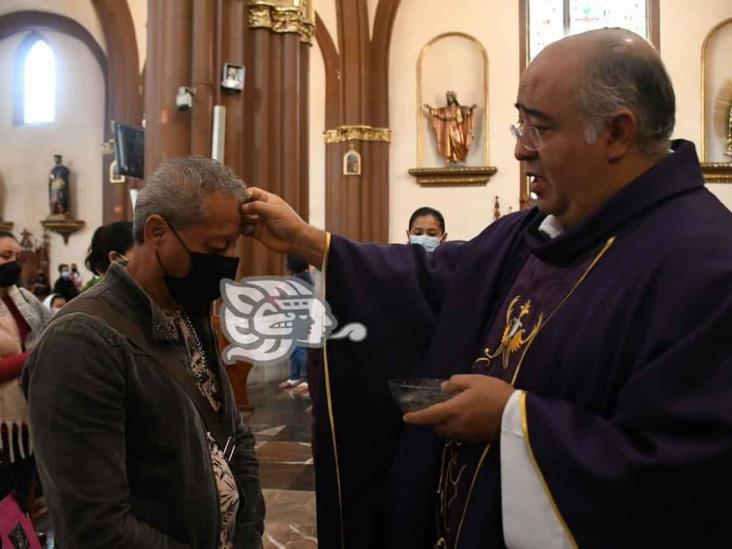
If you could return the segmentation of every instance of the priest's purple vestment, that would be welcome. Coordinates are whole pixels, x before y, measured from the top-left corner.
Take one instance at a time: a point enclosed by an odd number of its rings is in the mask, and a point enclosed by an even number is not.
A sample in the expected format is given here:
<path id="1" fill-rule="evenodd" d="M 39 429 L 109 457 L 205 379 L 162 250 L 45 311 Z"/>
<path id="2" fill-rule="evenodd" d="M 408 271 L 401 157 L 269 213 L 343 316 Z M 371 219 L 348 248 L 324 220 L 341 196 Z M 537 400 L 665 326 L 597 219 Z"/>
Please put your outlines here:
<path id="1" fill-rule="evenodd" d="M 331 237 L 325 268 L 326 297 L 340 325 L 361 321 L 369 330 L 365 342 L 328 340 L 322 362 L 310 372 L 315 416 L 314 445 L 320 547 L 415 549 L 501 547 L 507 544 L 511 510 L 502 505 L 502 442 L 489 445 L 441 439 L 430 427 L 405 425 L 389 393 L 388 379 L 411 377 L 447 378 L 460 372 L 499 376 L 521 390 L 521 420 L 528 452 L 552 509 L 570 541 L 582 547 L 663 547 L 714 546 L 732 537 L 732 214 L 705 188 L 693 144 L 675 140 L 672 153 L 617 193 L 592 215 L 551 240 L 538 228 L 546 216 L 534 209 L 502 217 L 469 243 L 446 243 L 429 255 L 419 246 L 358 244 L 336 236 Z M 525 529 L 538 527 L 525 520 Z"/>

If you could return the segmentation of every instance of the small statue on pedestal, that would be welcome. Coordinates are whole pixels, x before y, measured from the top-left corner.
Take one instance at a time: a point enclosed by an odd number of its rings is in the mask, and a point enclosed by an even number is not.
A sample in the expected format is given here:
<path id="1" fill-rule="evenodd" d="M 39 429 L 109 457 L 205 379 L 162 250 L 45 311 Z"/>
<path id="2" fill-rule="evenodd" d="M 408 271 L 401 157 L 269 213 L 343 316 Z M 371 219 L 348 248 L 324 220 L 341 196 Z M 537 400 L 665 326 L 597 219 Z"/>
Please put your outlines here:
<path id="1" fill-rule="evenodd" d="M 84 225 L 84 221 L 75 219 L 71 213 L 70 208 L 70 172 L 68 168 L 62 164 L 62 156 L 59 154 L 54 154 L 55 166 L 50 170 L 48 187 L 49 197 L 49 206 L 50 212 L 47 218 L 41 222 L 45 229 L 58 233 L 63 237 L 65 243 L 68 242 L 69 235 L 81 229 Z"/>
<path id="2" fill-rule="evenodd" d="M 55 165 L 51 170 L 49 177 L 49 197 L 50 217 L 61 217 L 65 218 L 70 216 L 70 191 L 69 178 L 70 172 L 68 168 L 62 164 L 62 155 L 56 153 L 54 156 Z"/>
<path id="3" fill-rule="evenodd" d="M 456 91 L 446 91 L 446 99 L 447 105 L 443 107 L 431 107 L 428 103 L 424 105 L 431 119 L 437 142 L 437 147 L 442 157 L 450 163 L 465 162 L 469 149 L 475 138 L 475 131 L 473 117 L 477 105 L 467 106 L 461 106 L 458 101 Z"/>

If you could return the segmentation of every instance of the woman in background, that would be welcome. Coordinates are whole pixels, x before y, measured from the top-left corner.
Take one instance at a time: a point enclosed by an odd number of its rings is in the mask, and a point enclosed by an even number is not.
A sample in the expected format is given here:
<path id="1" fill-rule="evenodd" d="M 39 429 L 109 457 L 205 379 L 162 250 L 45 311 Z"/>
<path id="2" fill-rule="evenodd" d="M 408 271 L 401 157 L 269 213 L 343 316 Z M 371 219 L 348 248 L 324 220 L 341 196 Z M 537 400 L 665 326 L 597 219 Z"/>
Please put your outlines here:
<path id="1" fill-rule="evenodd" d="M 27 512 L 30 504 L 35 468 L 29 432 L 29 416 L 27 403 L 21 389 L 20 376 L 30 351 L 36 342 L 49 318 L 49 313 L 33 294 L 17 285 L 20 274 L 18 260 L 20 245 L 12 233 L 0 232 L 0 501 L 12 491 L 21 508 Z"/>
<path id="2" fill-rule="evenodd" d="M 93 272 L 95 276 L 87 282 L 82 291 L 86 290 L 102 280 L 111 263 L 115 261 L 126 263 L 131 257 L 133 253 L 134 241 L 132 234 L 132 223 L 128 221 L 121 221 L 101 226 L 94 232 L 85 262 L 88 269 Z"/>
<path id="3" fill-rule="evenodd" d="M 432 252 L 442 243 L 446 240 L 447 234 L 445 231 L 445 221 L 443 215 L 437 210 L 430 207 L 421 207 L 414 212 L 410 218 L 407 233 L 408 243 L 422 245 L 428 252 Z"/>

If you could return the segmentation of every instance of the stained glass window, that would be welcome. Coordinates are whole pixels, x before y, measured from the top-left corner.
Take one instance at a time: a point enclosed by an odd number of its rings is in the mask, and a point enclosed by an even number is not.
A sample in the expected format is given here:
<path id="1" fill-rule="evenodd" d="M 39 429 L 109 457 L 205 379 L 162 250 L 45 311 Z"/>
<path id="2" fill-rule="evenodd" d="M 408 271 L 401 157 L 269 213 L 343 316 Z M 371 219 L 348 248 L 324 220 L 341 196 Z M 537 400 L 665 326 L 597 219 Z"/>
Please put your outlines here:
<path id="1" fill-rule="evenodd" d="M 648 27 L 647 0 L 528 0 L 529 8 L 529 60 L 533 59 L 546 45 L 563 37 L 595 29 L 607 27 L 621 27 L 648 38 Z"/>

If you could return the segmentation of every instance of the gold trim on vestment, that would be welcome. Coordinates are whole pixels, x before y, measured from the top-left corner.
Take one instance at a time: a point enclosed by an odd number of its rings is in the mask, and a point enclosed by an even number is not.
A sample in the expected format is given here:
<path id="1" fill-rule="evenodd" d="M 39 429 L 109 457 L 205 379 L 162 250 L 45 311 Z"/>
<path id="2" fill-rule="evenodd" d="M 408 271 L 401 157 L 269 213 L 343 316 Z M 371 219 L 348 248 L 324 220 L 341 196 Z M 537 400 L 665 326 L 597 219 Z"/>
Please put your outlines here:
<path id="1" fill-rule="evenodd" d="M 366 125 L 341 125 L 334 129 L 327 130 L 323 133 L 325 144 L 332 144 L 350 141 L 383 142 L 391 143 L 391 130 L 388 128 L 379 128 Z"/>
<path id="2" fill-rule="evenodd" d="M 492 444 L 488 443 L 482 453 L 475 470 L 467 496 L 465 506 L 463 510 L 456 534 L 455 543 L 454 547 L 457 548 L 459 544 L 459 541 L 465 517 L 466 516 L 468 507 L 477 478 L 484 460 L 488 453 Z"/>
<path id="3" fill-rule="evenodd" d="M 521 415 L 522 430 L 524 436 L 524 440 L 531 462 L 547 496 L 554 512 L 570 541 L 573 547 L 577 548 L 578 546 L 571 531 L 561 513 L 555 501 L 537 462 L 530 443 L 526 410 L 526 403 L 527 393 L 522 391 L 519 399 Z"/>
<path id="4" fill-rule="evenodd" d="M 522 355 L 510 384 L 514 386 L 527 352 L 536 338 L 556 313 L 572 295 L 614 243 L 617 237 L 613 236 L 608 239 L 606 243 L 573 287 L 554 309 L 527 341 Z M 470 501 L 473 489 L 485 457 L 492 445 L 488 442 L 476 467 L 458 528 L 453 549 L 457 549 L 459 545 L 459 539 L 463 523 Z M 574 547 L 577 547 L 574 537 L 563 519 L 536 463 L 529 444 L 530 456 L 547 493 L 549 500 Z M 528 431 L 525 422 L 524 404 L 522 404 L 522 421 L 524 425 L 524 435 L 528 446 Z M 522 397 L 522 403 L 525 397 L 525 391 Z"/>
<path id="5" fill-rule="evenodd" d="M 527 343 L 521 358 L 511 381 L 511 385 L 514 385 L 517 378 L 527 352 L 535 338 L 548 323 L 555 314 L 571 296 L 579 286 L 585 279 L 590 272 L 613 244 L 617 238 L 613 236 L 606 243 L 570 291 L 554 309 L 546 319 L 541 327 Z"/>
<path id="6" fill-rule="evenodd" d="M 323 339 L 323 355 L 325 384 L 326 396 L 334 459 L 336 471 L 336 480 L 338 496 L 341 549 L 345 549 L 344 522 L 343 505 L 341 479 L 337 446 L 334 415 L 329 368 L 327 353 L 327 339 Z M 331 241 L 331 233 L 326 231 L 326 242 L 322 266 L 323 288 L 323 297 L 327 300 L 327 265 Z"/>

